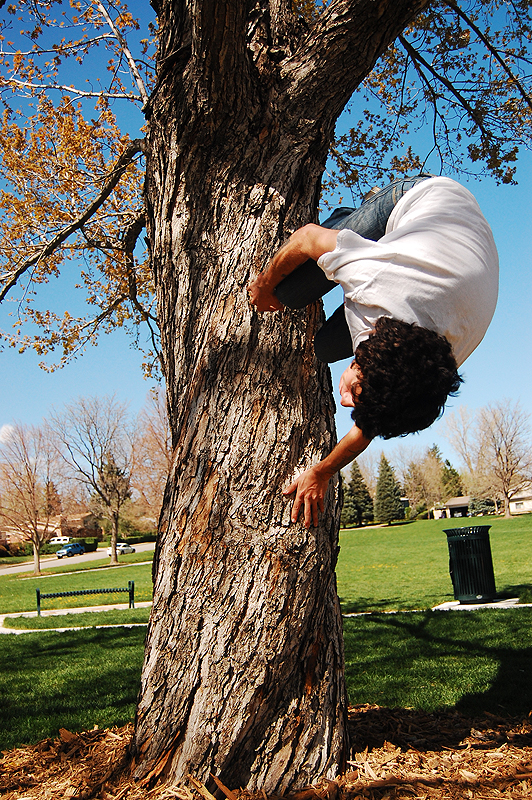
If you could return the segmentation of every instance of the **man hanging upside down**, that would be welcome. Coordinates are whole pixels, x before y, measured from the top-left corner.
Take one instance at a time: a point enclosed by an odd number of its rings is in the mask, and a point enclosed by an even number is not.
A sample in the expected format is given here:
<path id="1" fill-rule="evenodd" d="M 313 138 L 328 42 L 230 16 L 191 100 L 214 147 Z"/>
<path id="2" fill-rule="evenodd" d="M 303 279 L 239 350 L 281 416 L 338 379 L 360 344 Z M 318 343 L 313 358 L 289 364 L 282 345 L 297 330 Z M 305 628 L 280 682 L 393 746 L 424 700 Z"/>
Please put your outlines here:
<path id="1" fill-rule="evenodd" d="M 328 363 L 355 356 L 340 380 L 341 405 L 353 408 L 354 426 L 325 459 L 298 476 L 283 494 L 295 493 L 291 521 L 296 522 L 303 505 L 305 526 L 316 525 L 329 479 L 362 452 L 374 437 L 391 438 L 427 428 L 442 414 L 447 397 L 456 393 L 462 380 L 457 369 L 481 342 L 495 311 L 498 289 L 498 257 L 492 233 L 472 193 L 450 178 L 422 175 L 408 179 L 398 179 L 366 199 L 358 209 L 340 208 L 321 226 L 310 224 L 296 231 L 275 255 L 269 265 L 248 287 L 250 300 L 259 312 L 304 308 L 340 283 L 344 292 L 344 302 L 318 331 L 313 342 L 317 358 Z"/>

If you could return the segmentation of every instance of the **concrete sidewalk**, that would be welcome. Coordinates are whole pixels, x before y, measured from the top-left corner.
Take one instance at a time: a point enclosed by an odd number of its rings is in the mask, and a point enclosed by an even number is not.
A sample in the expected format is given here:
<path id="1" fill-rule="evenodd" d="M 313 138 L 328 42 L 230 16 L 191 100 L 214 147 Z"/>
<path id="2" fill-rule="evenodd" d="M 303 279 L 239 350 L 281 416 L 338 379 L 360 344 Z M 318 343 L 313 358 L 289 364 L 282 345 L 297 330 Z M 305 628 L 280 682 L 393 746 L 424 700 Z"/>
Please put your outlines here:
<path id="1" fill-rule="evenodd" d="M 30 612 L 17 612 L 0 615 L 0 634 L 19 634 L 35 632 L 45 632 L 50 631 L 63 632 L 83 629 L 89 626 L 78 626 L 58 628 L 15 629 L 3 627 L 5 619 L 21 617 L 30 618 L 37 618 L 37 611 Z M 129 610 L 128 603 L 117 604 L 63 609 L 46 610 L 41 612 L 41 619 L 47 617 L 92 612 L 118 610 Z M 147 623 L 123 623 L 125 624 L 102 625 L 94 626 L 98 628 L 117 627 L 138 627 L 145 626 Z M 135 604 L 135 608 L 140 608 L 151 607 L 152 601 L 142 601 Z"/>

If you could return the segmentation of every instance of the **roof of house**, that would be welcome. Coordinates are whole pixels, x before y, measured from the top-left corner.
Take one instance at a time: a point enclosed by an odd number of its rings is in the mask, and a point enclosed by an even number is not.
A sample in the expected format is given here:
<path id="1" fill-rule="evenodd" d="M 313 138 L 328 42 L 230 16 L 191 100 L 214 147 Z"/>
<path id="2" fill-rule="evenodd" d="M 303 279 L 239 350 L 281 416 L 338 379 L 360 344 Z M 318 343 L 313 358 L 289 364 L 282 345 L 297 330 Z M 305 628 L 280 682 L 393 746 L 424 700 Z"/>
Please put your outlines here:
<path id="1" fill-rule="evenodd" d="M 510 502 L 526 500 L 532 499 L 532 487 L 521 490 L 515 494 L 510 498 Z"/>
<path id="2" fill-rule="evenodd" d="M 446 501 L 445 505 L 447 508 L 451 508 L 464 506 L 468 506 L 470 501 L 470 496 L 463 496 L 451 498 Z"/>

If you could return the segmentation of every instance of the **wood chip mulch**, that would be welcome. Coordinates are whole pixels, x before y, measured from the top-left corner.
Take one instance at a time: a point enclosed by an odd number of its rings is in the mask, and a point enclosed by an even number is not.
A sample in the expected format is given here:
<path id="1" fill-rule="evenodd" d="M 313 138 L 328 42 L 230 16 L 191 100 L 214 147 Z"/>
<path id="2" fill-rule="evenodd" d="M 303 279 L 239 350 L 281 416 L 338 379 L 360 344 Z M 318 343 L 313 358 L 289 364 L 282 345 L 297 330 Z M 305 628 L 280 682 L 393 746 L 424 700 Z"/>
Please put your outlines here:
<path id="1" fill-rule="evenodd" d="M 350 709 L 350 725 L 353 748 L 346 773 L 333 781 L 323 780 L 310 787 L 285 796 L 284 800 L 388 800 L 418 798 L 425 800 L 443 800 L 459 798 L 479 800 L 532 798 L 532 713 L 525 719 L 505 718 L 490 714 L 473 720 L 454 712 L 431 714 L 409 709 L 391 709 L 370 705 L 363 705 Z M 59 738 L 4 752 L 0 765 L 0 797 L 4 800 L 69 800 L 172 800 L 214 800 L 213 796 L 203 784 L 192 776 L 180 786 L 159 785 L 150 789 L 132 780 L 128 772 L 128 748 L 132 734 L 132 725 L 110 730 L 95 730 L 77 734 L 61 729 Z M 232 791 L 215 778 L 219 790 L 216 796 L 233 800 L 279 800 L 264 793 L 254 795 L 234 787 Z"/>

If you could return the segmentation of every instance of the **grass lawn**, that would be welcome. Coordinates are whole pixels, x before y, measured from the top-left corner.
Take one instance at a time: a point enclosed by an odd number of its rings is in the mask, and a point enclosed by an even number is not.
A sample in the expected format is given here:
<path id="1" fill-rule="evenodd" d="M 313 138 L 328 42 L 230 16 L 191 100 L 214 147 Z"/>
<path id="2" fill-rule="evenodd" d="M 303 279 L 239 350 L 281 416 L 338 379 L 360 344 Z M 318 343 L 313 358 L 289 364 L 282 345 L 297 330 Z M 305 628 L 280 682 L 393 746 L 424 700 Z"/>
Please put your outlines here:
<path id="1" fill-rule="evenodd" d="M 143 656 L 144 628 L 113 628 L 101 630 L 91 629 L 69 633 L 39 633 L 17 636 L 3 635 L 0 649 L 0 696 L 2 700 L 2 724 L 0 734 L 0 749 L 8 749 L 19 744 L 36 742 L 44 738 L 58 735 L 58 729 L 62 727 L 75 731 L 125 724 L 133 719 Z"/>
<path id="2" fill-rule="evenodd" d="M 532 602 L 532 514 L 506 520 L 499 517 L 486 517 L 473 519 L 431 520 L 380 528 L 342 530 L 340 537 L 340 552 L 337 569 L 338 591 L 344 611 L 427 609 L 453 598 L 453 590 L 449 572 L 449 561 L 447 541 L 444 529 L 472 524 L 491 525 L 490 538 L 497 592 L 520 597 L 525 602 Z"/>
<path id="3" fill-rule="evenodd" d="M 465 524 L 470 520 L 426 521 L 392 527 L 343 531 L 338 568 L 338 587 L 345 611 L 423 609 L 416 613 L 372 614 L 344 619 L 347 685 L 350 702 L 395 707 L 412 707 L 428 711 L 456 708 L 467 715 L 489 712 L 527 715 L 532 707 L 531 659 L 532 655 L 532 608 L 471 612 L 430 612 L 429 607 L 452 597 L 445 528 Z M 60 726 L 74 730 L 122 724 L 133 718 L 143 653 L 144 628 L 92 629 L 63 633 L 30 633 L 19 636 L 2 636 L 0 650 L 0 693 L 3 715 L 0 749 L 56 735 Z M 127 585 L 128 580 L 135 580 L 135 600 L 151 600 L 151 565 L 130 565 L 122 568 L 70 570 L 65 564 L 51 577 L 0 576 L 0 613 L 35 610 L 35 587 L 48 592 Z M 497 589 L 532 601 L 532 515 L 513 519 L 483 518 L 474 522 L 493 525 L 490 534 Z M 43 601 L 43 609 L 106 603 L 103 595 Z M 110 622 L 116 614 L 138 622 L 136 611 L 71 616 L 72 624 Z M 147 618 L 148 611 L 140 608 L 137 616 Z M 118 603 L 125 595 L 108 595 Z M 15 624 L 33 626 L 35 619 Z M 63 626 L 64 618 L 55 618 L 53 623 Z M 51 618 L 43 618 L 42 624 L 50 624 Z"/>
<path id="4" fill-rule="evenodd" d="M 532 608 L 500 611 L 460 612 L 429 612 L 368 615 L 344 619 L 344 631 L 348 695 L 351 703 L 375 703 L 382 706 L 418 708 L 428 711 L 456 708 L 468 716 L 486 712 L 527 716 L 532 706 L 532 684 L 529 678 L 532 653 Z M 19 636 L 3 636 L 0 651 L 0 695 L 2 702 L 3 723 L 0 732 L 0 750 L 57 735 L 59 727 L 65 727 L 73 731 L 122 724 L 133 719 L 143 654 L 144 628 L 111 628 L 100 630 L 91 629 L 66 633 L 30 633 Z"/>
<path id="5" fill-rule="evenodd" d="M 36 611 L 36 588 L 40 589 L 42 593 L 108 588 L 126 588 L 129 580 L 135 581 L 135 602 L 147 601 L 152 599 L 151 563 L 139 565 L 130 565 L 105 569 L 83 569 L 69 570 L 67 565 L 62 565 L 57 572 L 34 577 L 29 572 L 15 575 L 0 575 L 0 613 L 11 613 L 21 611 Z M 127 593 L 68 597 L 42 600 L 41 604 L 42 610 L 62 608 L 82 607 L 127 602 Z"/>

